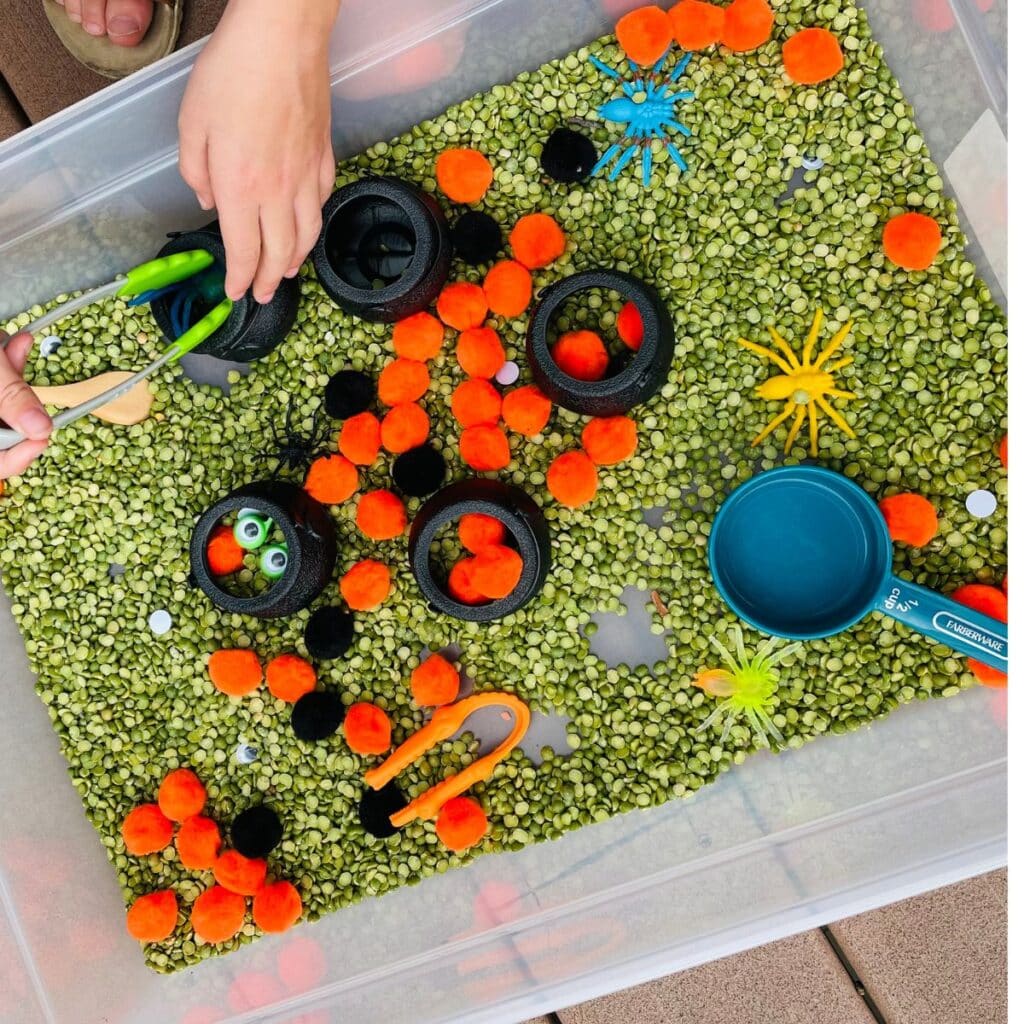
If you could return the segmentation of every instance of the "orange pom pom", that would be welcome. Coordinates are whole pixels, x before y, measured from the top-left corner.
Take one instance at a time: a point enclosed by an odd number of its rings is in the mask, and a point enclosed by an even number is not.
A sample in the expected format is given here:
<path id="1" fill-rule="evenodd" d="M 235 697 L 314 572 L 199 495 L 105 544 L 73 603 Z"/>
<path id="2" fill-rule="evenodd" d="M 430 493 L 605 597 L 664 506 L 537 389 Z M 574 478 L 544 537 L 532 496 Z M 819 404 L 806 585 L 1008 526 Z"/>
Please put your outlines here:
<path id="1" fill-rule="evenodd" d="M 492 378 L 504 364 L 506 360 L 505 350 L 496 331 L 489 327 L 477 327 L 461 332 L 457 343 L 456 352 L 457 361 L 468 376 L 475 378 Z"/>
<path id="2" fill-rule="evenodd" d="M 658 7 L 652 5 L 631 11 L 621 18 L 615 26 L 615 33 L 619 43 L 626 55 L 638 65 L 648 67 L 657 63 L 671 45 L 673 36 L 673 25 L 667 13 Z"/>
<path id="3" fill-rule="evenodd" d="M 171 935 L 177 923 L 178 909 L 177 897 L 171 889 L 165 889 L 139 897 L 127 911 L 126 922 L 128 933 L 140 942 L 150 943 L 163 941 Z"/>
<path id="4" fill-rule="evenodd" d="M 477 590 L 473 585 L 470 578 L 472 558 L 464 558 L 456 563 L 450 571 L 447 582 L 448 593 L 455 600 L 463 604 L 473 606 L 488 603 L 488 598 Z"/>
<path id="5" fill-rule="evenodd" d="M 358 472 L 353 464 L 342 455 L 332 454 L 315 460 L 309 468 L 304 485 L 306 492 L 314 499 L 326 505 L 339 504 L 347 500 L 356 492 L 359 483 Z"/>
<path id="6" fill-rule="evenodd" d="M 668 11 L 674 37 L 678 44 L 686 51 L 696 51 L 720 42 L 724 33 L 725 17 L 725 9 L 703 0 L 682 0 Z"/>
<path id="7" fill-rule="evenodd" d="M 407 518 L 405 508 L 400 498 L 387 490 L 376 490 L 363 495 L 358 502 L 355 520 L 358 528 L 371 539 L 379 541 L 391 539 L 399 536 L 406 530 Z"/>
<path id="8" fill-rule="evenodd" d="M 528 269 L 515 260 L 505 260 L 495 264 L 485 277 L 483 287 L 489 307 L 497 315 L 511 319 L 521 316 L 529 306 L 532 299 L 533 289 L 532 278 Z"/>
<path id="9" fill-rule="evenodd" d="M 503 543 L 505 538 L 505 528 L 503 523 L 495 517 L 480 513 L 469 513 L 462 516 L 459 521 L 458 530 L 460 541 L 467 550 L 475 554 L 480 552 L 486 548 Z"/>
<path id="10" fill-rule="evenodd" d="M 1005 469 L 1008 469 L 1008 434 L 1002 438 L 999 447 L 999 457 Z"/>
<path id="11" fill-rule="evenodd" d="M 347 712 L 343 727 L 344 736 L 351 750 L 357 754 L 368 756 L 385 753 L 390 748 L 392 726 L 386 713 L 374 704 L 365 702 L 352 705 Z"/>
<path id="12" fill-rule="evenodd" d="M 723 44 L 736 52 L 744 52 L 752 50 L 764 44 L 771 37 L 774 21 L 774 14 L 768 0 L 735 0 L 726 8 L 722 38 Z"/>
<path id="13" fill-rule="evenodd" d="M 381 435 L 383 446 L 392 453 L 399 454 L 421 445 L 427 440 L 430 430 L 429 415 L 416 403 L 408 402 L 394 406 L 385 416 L 381 424 Z"/>
<path id="14" fill-rule="evenodd" d="M 438 319 L 426 312 L 419 312 L 397 322 L 394 326 L 392 339 L 395 351 L 399 357 L 425 362 L 436 357 L 440 353 L 444 338 L 444 327 Z"/>
<path id="15" fill-rule="evenodd" d="M 555 261 L 565 252 L 566 242 L 564 233 L 556 221 L 548 214 L 536 213 L 524 216 L 514 226 L 509 239 L 513 254 L 518 262 L 529 270 L 541 268 Z"/>
<path id="16" fill-rule="evenodd" d="M 460 452 L 464 460 L 472 469 L 482 472 L 502 470 L 512 461 L 507 438 L 499 426 L 479 425 L 465 429 L 460 438 Z"/>
<path id="17" fill-rule="evenodd" d="M 473 378 L 458 385 L 453 393 L 451 404 L 453 414 L 457 422 L 464 427 L 483 425 L 497 425 L 502 410 L 502 399 L 498 392 L 489 381 L 482 378 Z"/>
<path id="18" fill-rule="evenodd" d="M 380 562 L 372 560 L 364 560 L 353 566 L 340 580 L 340 593 L 353 611 L 366 611 L 373 610 L 385 601 L 390 593 L 391 587 L 390 572 L 387 566 Z"/>
<path id="19" fill-rule="evenodd" d="M 170 820 L 180 822 L 201 812 L 205 804 L 207 795 L 205 787 L 196 774 L 189 768 L 180 768 L 169 773 L 161 783 L 158 793 L 158 805 L 162 813 Z"/>
<path id="20" fill-rule="evenodd" d="M 436 822 L 436 833 L 439 841 L 450 850 L 457 852 L 474 846 L 483 838 L 487 831 L 488 825 L 486 814 L 478 803 L 469 797 L 459 796 L 447 802 L 441 809 Z"/>
<path id="21" fill-rule="evenodd" d="M 230 891 L 219 885 L 214 885 L 199 896 L 193 904 L 190 918 L 192 927 L 197 937 L 206 942 L 215 944 L 226 941 L 231 938 L 241 929 L 245 914 L 245 900 L 243 896 Z"/>
<path id="22" fill-rule="evenodd" d="M 624 304 L 617 317 L 617 330 L 620 337 L 626 346 L 633 351 L 639 351 L 643 338 L 643 325 L 641 315 L 637 306 L 633 302 L 629 301 Z"/>
<path id="23" fill-rule="evenodd" d="M 586 504 L 596 495 L 598 484 L 597 470 L 590 458 L 583 451 L 570 451 L 560 455 L 551 463 L 547 475 L 547 487 L 555 500 L 570 508 L 576 508 Z"/>
<path id="24" fill-rule="evenodd" d="M 1008 602 L 1006 594 L 998 588 L 982 584 L 969 584 L 959 588 L 951 595 L 953 600 L 1001 622 L 1008 622 Z M 1008 681 L 1008 675 L 977 660 L 969 658 L 966 663 L 980 684 L 994 688 L 1006 688 Z"/>
<path id="25" fill-rule="evenodd" d="M 512 593 L 521 580 L 523 568 L 523 560 L 517 551 L 505 545 L 494 545 L 483 550 L 471 560 L 468 567 L 470 583 L 480 593 L 492 600 L 500 600 Z"/>
<path id="26" fill-rule="evenodd" d="M 217 576 L 226 576 L 237 572 L 243 567 L 245 551 L 235 540 L 233 530 L 224 524 L 217 526 L 211 534 L 207 545 L 206 556 L 207 564 L 212 575 Z"/>
<path id="27" fill-rule="evenodd" d="M 429 371 L 424 363 L 404 358 L 399 358 L 387 364 L 380 373 L 378 380 L 378 395 L 383 404 L 389 406 L 415 402 L 425 394 L 429 387 Z"/>
<path id="28" fill-rule="evenodd" d="M 824 28 L 808 28 L 798 32 L 783 44 L 782 55 L 785 69 L 790 78 L 798 84 L 815 85 L 832 78 L 842 70 L 844 62 L 841 46 L 835 36 Z"/>
<path id="29" fill-rule="evenodd" d="M 317 680 L 316 671 L 310 663 L 298 655 L 285 653 L 276 657 L 267 665 L 266 676 L 268 687 L 273 696 L 288 703 L 294 703 L 304 695 L 315 689 Z"/>
<path id="30" fill-rule="evenodd" d="M 609 357 L 603 341 L 596 333 L 588 330 L 582 330 L 563 334 L 552 347 L 551 354 L 557 366 L 565 373 L 579 381 L 595 381 L 603 379 L 609 364 Z"/>
<path id="31" fill-rule="evenodd" d="M 543 431 L 549 420 L 553 403 L 534 385 L 527 385 L 506 393 L 502 401 L 502 417 L 511 430 L 528 437 L 536 436 Z"/>
<path id="32" fill-rule="evenodd" d="M 414 669 L 411 675 L 411 686 L 413 698 L 420 706 L 443 706 L 456 700 L 460 686 L 460 680 L 458 670 L 440 654 L 434 653 Z"/>
<path id="33" fill-rule="evenodd" d="M 493 171 L 486 157 L 478 151 L 471 149 L 450 149 L 441 153 L 437 159 L 435 168 L 438 184 L 442 192 L 454 202 L 469 204 L 477 202 L 485 195 L 493 179 Z"/>
<path id="34" fill-rule="evenodd" d="M 444 287 L 437 301 L 437 312 L 443 322 L 458 331 L 465 331 L 482 325 L 487 315 L 488 309 L 486 297 L 482 288 L 478 285 L 467 282 L 457 282 Z"/>
<path id="35" fill-rule="evenodd" d="M 931 542 L 937 534 L 939 527 L 937 514 L 933 505 L 923 496 L 912 493 L 902 493 L 882 499 L 879 503 L 879 507 L 887 523 L 892 540 L 903 542 L 915 547 L 922 547 Z"/>
<path id="36" fill-rule="evenodd" d="M 157 804 L 144 804 L 135 808 L 125 817 L 121 827 L 121 834 L 128 853 L 137 856 L 142 856 L 157 852 L 167 847 L 171 841 L 173 834 L 173 824 L 161 810 Z"/>
<path id="37" fill-rule="evenodd" d="M 339 435 L 339 450 L 354 465 L 371 465 L 376 461 L 381 445 L 380 424 L 376 416 L 369 412 L 363 412 L 345 420 Z"/>
<path id="38" fill-rule="evenodd" d="M 252 692 L 262 683 L 263 671 L 259 659 L 253 651 L 242 649 L 225 649 L 214 652 L 211 656 L 207 666 L 210 677 L 216 689 L 230 696 L 242 697 Z"/>
<path id="39" fill-rule="evenodd" d="M 175 842 L 182 865 L 189 870 L 210 870 L 218 858 L 222 843 L 220 831 L 216 823 L 209 818 L 197 815 L 185 820 L 178 831 Z"/>
<path id="40" fill-rule="evenodd" d="M 293 883 L 284 880 L 264 885 L 254 897 L 252 911 L 253 921 L 260 930 L 267 933 L 277 933 L 287 931 L 300 919 L 303 910 L 301 898 Z"/>
<path id="41" fill-rule="evenodd" d="M 264 884 L 267 867 L 266 861 L 259 858 L 248 858 L 235 850 L 227 850 L 218 857 L 213 866 L 213 872 L 217 883 L 229 891 L 245 896 L 254 895 Z"/>
<path id="42" fill-rule="evenodd" d="M 592 419 L 583 429 L 581 438 L 584 449 L 592 461 L 599 466 L 616 464 L 632 457 L 637 447 L 637 425 L 625 415 Z"/>
<path id="43" fill-rule="evenodd" d="M 942 240 L 941 228 L 935 219 L 925 214 L 910 212 L 893 217 L 885 226 L 882 239 L 883 249 L 888 259 L 901 268 L 912 271 L 926 270 L 933 264 L 941 246 Z"/>

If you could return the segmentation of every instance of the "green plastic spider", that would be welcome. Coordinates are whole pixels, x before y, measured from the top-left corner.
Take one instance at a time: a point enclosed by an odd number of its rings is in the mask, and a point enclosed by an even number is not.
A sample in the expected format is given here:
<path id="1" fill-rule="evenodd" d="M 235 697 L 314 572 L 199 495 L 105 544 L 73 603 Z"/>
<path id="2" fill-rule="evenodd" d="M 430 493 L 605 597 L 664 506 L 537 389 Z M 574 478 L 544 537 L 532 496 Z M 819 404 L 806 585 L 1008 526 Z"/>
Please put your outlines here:
<path id="1" fill-rule="evenodd" d="M 727 667 L 707 670 L 696 676 L 695 685 L 722 701 L 697 729 L 698 734 L 708 729 L 725 717 L 720 742 L 726 741 L 737 718 L 744 718 L 763 746 L 770 746 L 769 735 L 780 747 L 785 745 L 784 739 L 772 721 L 768 710 L 774 706 L 780 677 L 776 664 L 799 648 L 799 643 L 790 644 L 775 652 L 778 637 L 771 638 L 757 648 L 752 656 L 748 657 L 741 628 L 736 624 L 732 630 L 736 656 L 716 637 L 710 637 L 711 643 L 718 649 Z"/>

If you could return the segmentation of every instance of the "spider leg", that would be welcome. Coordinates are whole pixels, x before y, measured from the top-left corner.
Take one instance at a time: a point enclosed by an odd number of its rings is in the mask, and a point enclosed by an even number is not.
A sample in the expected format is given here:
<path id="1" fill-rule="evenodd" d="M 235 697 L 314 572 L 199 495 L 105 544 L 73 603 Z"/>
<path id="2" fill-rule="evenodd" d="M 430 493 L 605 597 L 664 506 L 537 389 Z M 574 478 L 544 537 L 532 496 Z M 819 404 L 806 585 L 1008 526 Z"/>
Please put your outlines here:
<path id="1" fill-rule="evenodd" d="M 802 367 L 807 368 L 811 367 L 809 361 L 814 348 L 817 342 L 823 318 L 823 311 L 820 307 L 815 313 L 810 330 L 806 339 L 803 351 Z"/>
<path id="2" fill-rule="evenodd" d="M 855 393 L 845 390 L 833 388 L 828 388 L 824 393 L 828 396 L 850 400 L 854 400 L 858 397 Z"/>
<path id="3" fill-rule="evenodd" d="M 814 369 L 820 369 L 829 358 L 839 349 L 846 339 L 852 327 L 852 321 L 844 325 L 817 357 L 813 366 Z"/>
<path id="4" fill-rule="evenodd" d="M 807 405 L 808 412 L 810 439 L 810 451 L 812 456 L 818 456 L 818 441 L 819 431 L 817 410 L 813 401 Z"/>
<path id="5" fill-rule="evenodd" d="M 669 77 L 669 82 L 674 83 L 680 78 L 687 68 L 693 57 L 692 52 L 686 52 L 683 56 L 676 64 Z"/>
<path id="6" fill-rule="evenodd" d="M 595 177 L 610 163 L 615 159 L 618 153 L 623 149 L 624 139 L 607 150 L 595 165 L 591 173 Z"/>
<path id="7" fill-rule="evenodd" d="M 802 369 L 793 350 L 786 340 L 781 336 L 775 327 L 769 327 L 768 330 L 773 342 L 790 362 L 794 370 L 798 370 Z"/>
<path id="8" fill-rule="evenodd" d="M 590 56 L 591 63 L 601 72 L 619 82 L 623 82 L 624 80 L 620 73 L 610 67 L 594 56 Z"/>
<path id="9" fill-rule="evenodd" d="M 801 405 L 797 408 L 795 418 L 787 436 L 784 448 L 784 453 L 788 455 L 795 441 L 797 435 L 807 415 L 807 409 L 805 405 Z"/>
<path id="10" fill-rule="evenodd" d="M 726 664 L 733 674 L 738 674 L 741 670 L 733 655 L 716 636 L 712 635 L 708 637 L 710 642 L 718 650 Z"/>
<path id="11" fill-rule="evenodd" d="M 665 122 L 666 127 L 672 128 L 682 134 L 683 136 L 688 138 L 692 136 L 692 131 L 686 126 L 675 120 L 669 120 Z"/>
<path id="12" fill-rule="evenodd" d="M 650 186 L 653 167 L 653 153 L 650 140 L 647 140 L 644 144 L 642 161 L 643 177 L 643 184 L 645 188 Z"/>
<path id="13" fill-rule="evenodd" d="M 855 362 L 852 356 L 847 356 L 837 362 L 827 369 L 827 373 L 833 373 Z"/>
<path id="14" fill-rule="evenodd" d="M 758 445 L 789 417 L 792 415 L 796 408 L 796 403 L 793 401 L 789 401 L 782 412 L 766 426 L 764 430 L 752 441 L 752 446 Z"/>
<path id="15" fill-rule="evenodd" d="M 676 146 L 670 142 L 666 142 L 666 147 L 670 155 L 682 172 L 688 171 L 688 164 Z"/>
<path id="16" fill-rule="evenodd" d="M 825 397 L 819 397 L 815 399 L 822 409 L 842 431 L 852 438 L 856 437 L 855 433 L 843 416 L 831 406 Z"/>
<path id="17" fill-rule="evenodd" d="M 767 348 L 743 338 L 738 338 L 737 341 L 743 347 L 773 362 L 782 369 L 785 374 L 790 375 L 796 367 L 788 364 L 778 355 Z"/>
<path id="18" fill-rule="evenodd" d="M 636 153 L 637 149 L 639 148 L 637 143 L 633 142 L 626 148 L 613 167 L 609 174 L 609 181 L 614 181 Z"/>

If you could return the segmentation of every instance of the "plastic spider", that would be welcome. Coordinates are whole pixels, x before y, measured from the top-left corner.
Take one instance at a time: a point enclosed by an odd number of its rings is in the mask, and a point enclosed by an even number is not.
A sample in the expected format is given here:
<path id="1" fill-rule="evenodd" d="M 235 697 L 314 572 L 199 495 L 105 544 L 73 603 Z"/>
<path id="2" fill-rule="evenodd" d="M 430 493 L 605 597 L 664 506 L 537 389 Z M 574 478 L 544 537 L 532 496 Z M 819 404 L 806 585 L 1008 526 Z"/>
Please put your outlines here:
<path id="1" fill-rule="evenodd" d="M 774 706 L 780 675 L 774 665 L 799 648 L 798 642 L 774 651 L 778 638 L 771 638 L 759 646 L 751 657 L 747 655 L 740 626 L 735 625 L 732 630 L 736 656 L 714 635 L 709 640 L 719 651 L 727 667 L 707 670 L 699 674 L 695 680 L 695 685 L 722 701 L 698 728 L 697 733 L 707 730 L 724 717 L 720 742 L 726 741 L 737 718 L 744 718 L 763 746 L 769 746 L 769 736 L 781 747 L 785 742 L 772 721 L 769 710 Z"/>
<path id="2" fill-rule="evenodd" d="M 830 367 L 826 364 L 845 341 L 851 329 L 851 322 L 844 325 L 812 362 L 823 318 L 823 311 L 818 309 L 799 361 L 790 346 L 772 326 L 768 328 L 771 338 L 782 355 L 742 338 L 738 339 L 740 345 L 772 361 L 784 371 L 757 387 L 757 396 L 770 401 L 786 401 L 785 407 L 751 443 L 755 446 L 760 443 L 790 416 L 794 417 L 783 450 L 788 454 L 805 419 L 809 421 L 812 457 L 818 454 L 819 408 L 845 433 L 853 439 L 856 435 L 846 420 L 829 402 L 826 396 L 847 399 L 857 399 L 856 393 L 835 388 L 833 374 L 854 361 L 850 356 L 844 357 Z"/>
<path id="3" fill-rule="evenodd" d="M 312 428 L 308 434 L 304 434 L 295 429 L 292 422 L 292 403 L 290 397 L 286 406 L 283 425 L 283 432 L 274 431 L 272 436 L 273 446 L 271 450 L 257 453 L 259 457 L 276 460 L 276 465 L 270 476 L 275 477 L 285 468 L 291 471 L 303 468 L 326 452 L 326 446 L 330 431 L 330 422 L 320 417 L 319 412 L 314 415 Z"/>
<path id="4" fill-rule="evenodd" d="M 694 100 L 694 92 L 687 90 L 674 93 L 669 90 L 684 73 L 693 55 L 686 52 L 678 61 L 670 74 L 665 74 L 664 67 L 671 51 L 667 51 L 646 77 L 634 61 L 629 62 L 631 77 L 627 79 L 592 55 L 590 60 L 598 70 L 622 85 L 624 95 L 608 101 L 599 108 L 598 115 L 608 120 L 626 125 L 623 138 L 603 154 L 591 172 L 596 176 L 614 160 L 609 176 L 609 181 L 614 181 L 636 153 L 642 148 L 643 185 L 648 188 L 651 183 L 654 140 L 660 140 L 681 171 L 688 171 L 688 164 L 676 146 L 667 137 L 667 130 L 676 131 L 687 137 L 691 136 L 691 130 L 677 120 L 675 107 L 678 102 Z"/>

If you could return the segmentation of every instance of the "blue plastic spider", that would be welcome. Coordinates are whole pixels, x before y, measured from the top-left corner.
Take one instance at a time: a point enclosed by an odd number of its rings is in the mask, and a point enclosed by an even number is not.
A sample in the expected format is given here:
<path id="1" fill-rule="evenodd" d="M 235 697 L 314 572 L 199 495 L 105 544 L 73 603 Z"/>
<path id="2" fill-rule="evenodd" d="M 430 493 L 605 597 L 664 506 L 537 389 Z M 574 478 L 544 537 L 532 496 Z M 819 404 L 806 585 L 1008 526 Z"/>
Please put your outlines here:
<path id="1" fill-rule="evenodd" d="M 692 131 L 677 120 L 675 106 L 678 102 L 694 100 L 694 93 L 689 90 L 673 93 L 669 91 L 685 71 L 693 55 L 685 52 L 670 74 L 665 74 L 664 67 L 671 51 L 667 51 L 646 77 L 634 61 L 629 61 L 632 77 L 627 79 L 595 57 L 589 57 L 596 68 L 622 85 L 624 95 L 604 103 L 598 110 L 599 117 L 626 125 L 626 132 L 622 139 L 603 154 L 592 171 L 595 176 L 614 161 L 609 176 L 609 181 L 614 181 L 636 153 L 638 149 L 642 149 L 643 185 L 648 188 L 651 183 L 653 156 L 652 147 L 655 139 L 661 140 L 671 157 L 683 172 L 688 171 L 688 164 L 676 146 L 667 137 L 667 130 L 677 131 L 689 138 Z"/>

